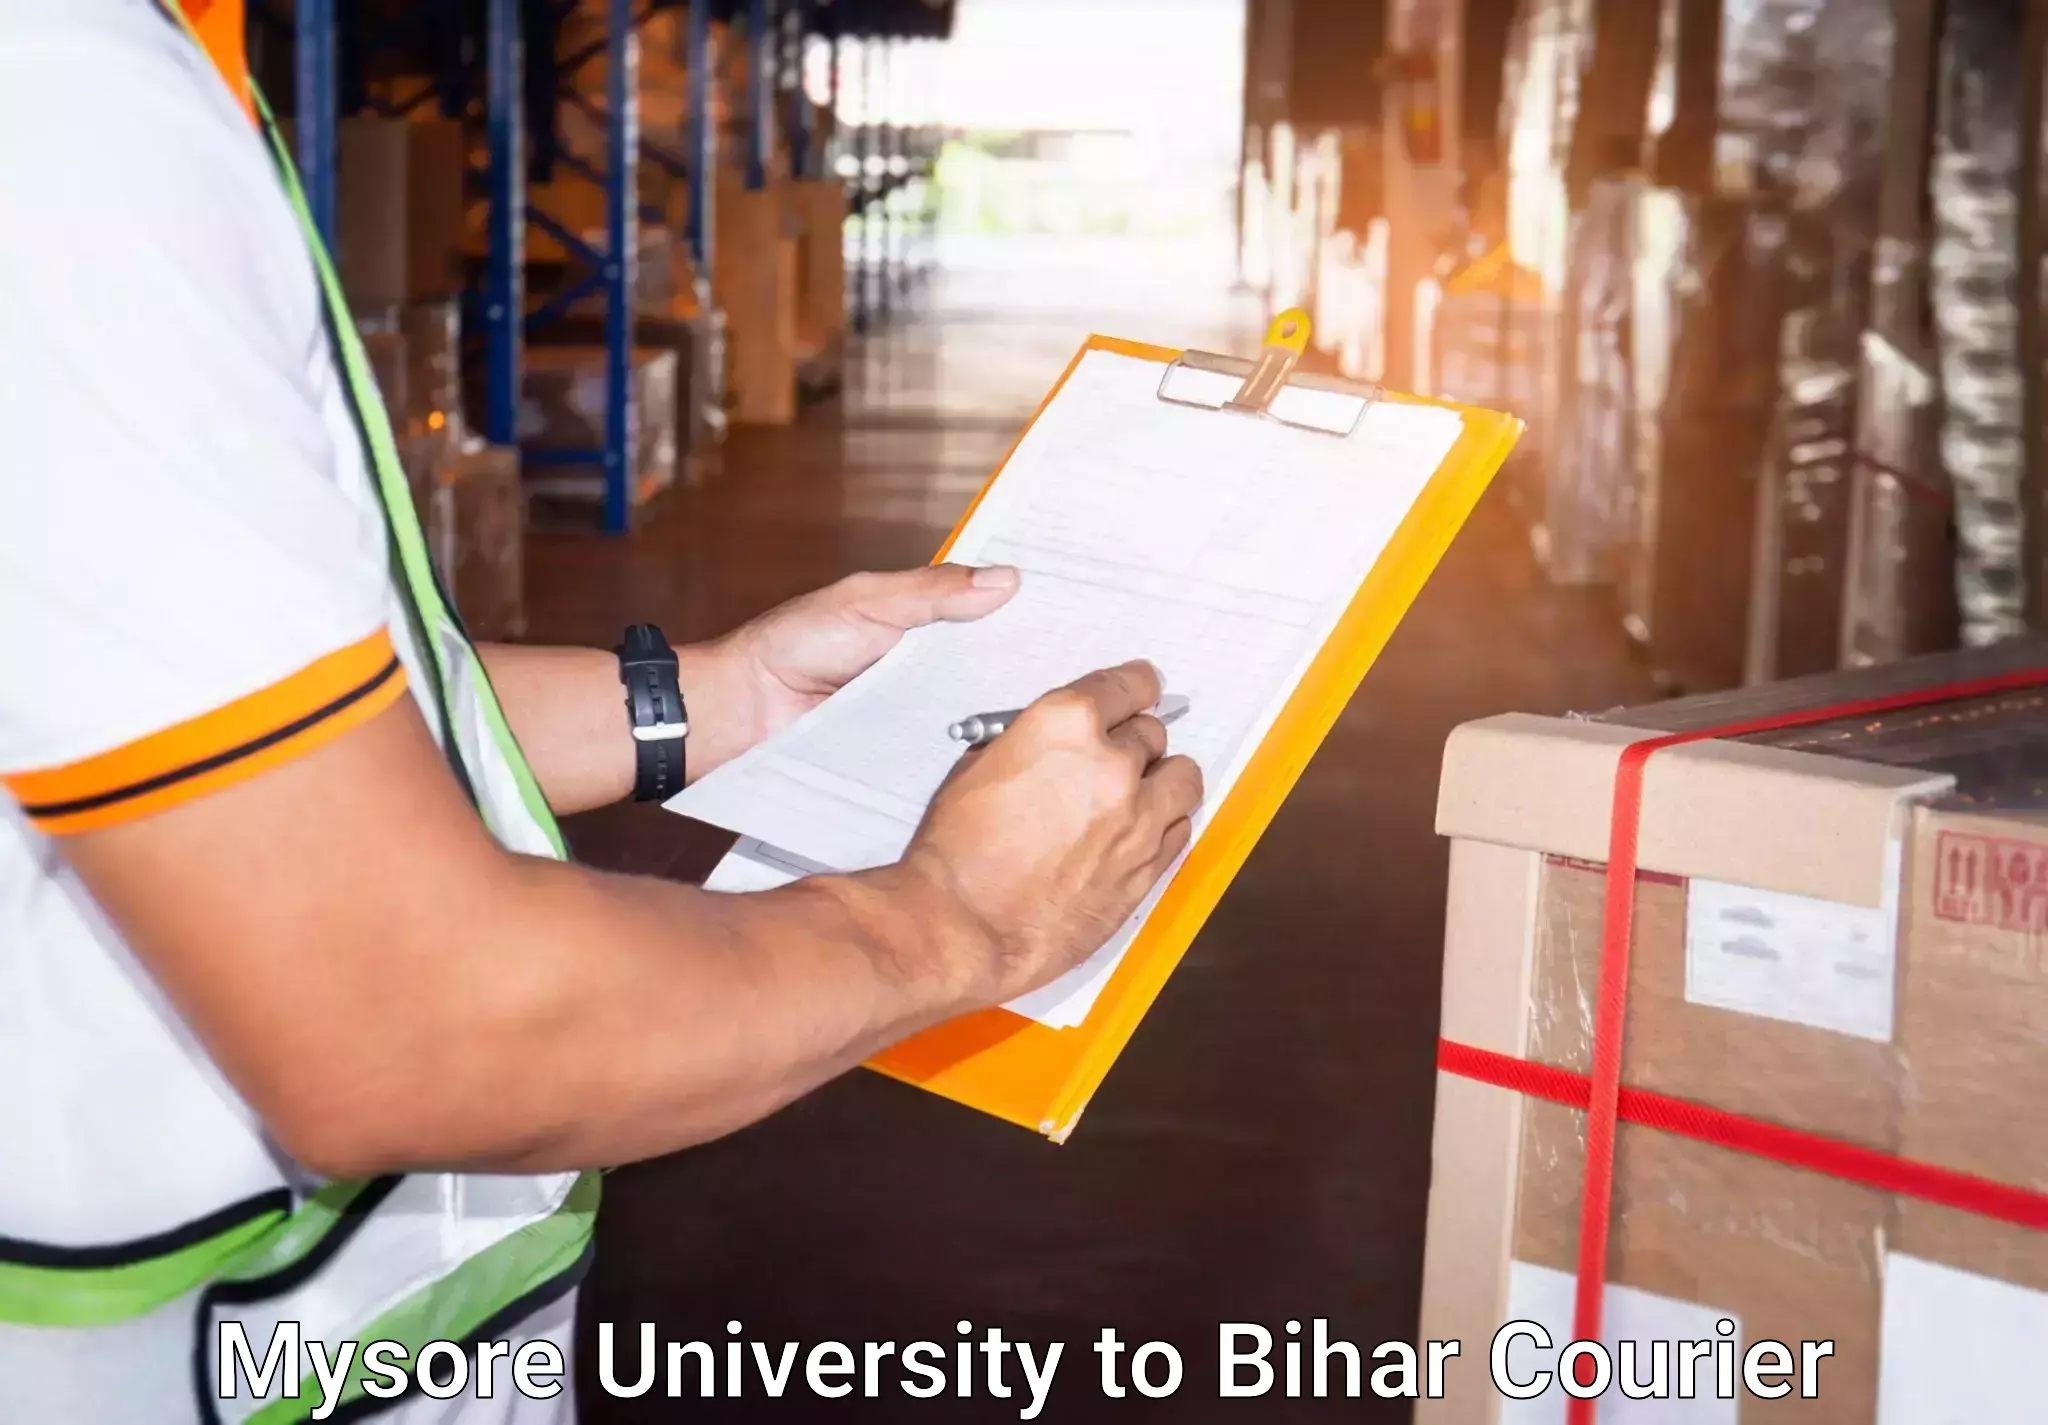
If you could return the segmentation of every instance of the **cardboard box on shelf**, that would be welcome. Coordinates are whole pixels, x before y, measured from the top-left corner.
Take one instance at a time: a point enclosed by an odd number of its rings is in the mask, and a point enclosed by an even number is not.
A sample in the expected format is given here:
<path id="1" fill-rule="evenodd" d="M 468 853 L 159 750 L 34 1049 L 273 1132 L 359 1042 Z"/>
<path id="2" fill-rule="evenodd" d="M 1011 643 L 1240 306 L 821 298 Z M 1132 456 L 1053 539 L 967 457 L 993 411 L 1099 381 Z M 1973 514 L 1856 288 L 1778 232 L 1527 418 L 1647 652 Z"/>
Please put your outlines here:
<path id="1" fill-rule="evenodd" d="M 848 208 L 845 185 L 837 179 L 792 181 L 788 189 L 799 227 L 798 329 L 828 347 L 842 340 L 846 326 L 845 235 Z"/>
<path id="2" fill-rule="evenodd" d="M 460 445 L 464 430 L 461 337 L 459 305 L 454 299 L 414 302 L 402 309 L 399 318 L 406 345 L 407 397 L 404 414 L 407 427 L 440 434 L 451 445 Z"/>
<path id="3" fill-rule="evenodd" d="M 429 547 L 443 583 L 473 638 L 489 640 L 520 637 L 526 628 L 523 582 L 523 546 L 525 530 L 525 496 L 517 449 L 470 442 L 465 447 L 447 451 L 436 467 L 424 520 Z"/>
<path id="4" fill-rule="evenodd" d="M 785 185 L 776 183 L 751 191 L 735 180 L 722 184 L 716 198 L 717 232 L 713 276 L 718 303 L 727 317 L 729 403 L 733 419 L 742 423 L 787 424 L 795 419 L 797 404 L 799 265 L 798 245 Z"/>
<path id="5" fill-rule="evenodd" d="M 464 283 L 463 257 L 468 209 L 464 190 L 467 150 L 461 121 L 428 115 L 409 119 L 357 116 L 341 120 L 338 134 L 336 263 L 345 289 L 357 312 L 374 312 L 413 301 L 445 298 L 460 291 Z"/>
<path id="6" fill-rule="evenodd" d="M 428 474 L 449 451 L 461 446 L 465 425 L 461 402 L 459 315 L 455 300 L 388 307 L 358 316 L 358 328 L 415 494 L 424 489 Z"/>
<path id="7" fill-rule="evenodd" d="M 468 159 L 467 141 L 461 121 L 427 113 L 416 116 L 408 123 L 407 188 L 407 296 L 414 302 L 442 299 L 461 292 L 465 283 L 463 248 L 467 206 L 465 187 Z"/>
<path id="8" fill-rule="evenodd" d="M 602 448 L 608 407 L 605 350 L 599 346 L 529 346 L 526 354 L 517 430 L 522 446 L 544 451 L 596 452 Z M 672 349 L 637 347 L 630 362 L 629 503 L 638 507 L 675 481 L 678 461 L 677 420 L 677 353 Z M 533 467 L 527 474 L 527 488 L 537 494 L 587 497 L 602 489 L 602 468 L 593 460 Z"/>
<path id="9" fill-rule="evenodd" d="M 401 304 L 409 297 L 408 272 L 409 238 L 408 217 L 410 125 L 403 119 L 356 116 L 339 121 L 337 140 L 337 205 L 335 243 L 338 272 L 352 305 L 359 311 Z"/>
<path id="10" fill-rule="evenodd" d="M 1638 1089 L 2038 1192 L 2048 1191 L 2048 1145 L 2036 1113 L 2048 1078 L 2048 689 L 2034 687 L 1660 751 L 1645 770 L 1622 1083 Z M 1810 1417 L 1853 1425 L 1924 1419 L 1969 1338 L 2004 1340 L 2048 1320 L 2048 1235 L 1624 1121 L 1618 1132 L 1607 1291 L 1607 1340 L 1636 1340 L 1646 1373 L 1650 1340 L 1711 1339 L 1725 1317 L 1739 1342 L 1833 1340 L 1819 1373 L 1820 1398 L 1670 1401 L 1671 1420 L 1763 1422 Z M 1613 785 L 1621 747 L 1644 738 L 2048 665 L 2048 645 L 1945 656 L 1584 719 L 1499 716 L 1457 729 L 1446 750 L 1437 828 L 1452 840 L 1441 1031 L 1447 1043 L 1585 1074 L 1590 1067 Z M 1444 1400 L 1419 1404 L 1416 1420 L 1436 1425 L 1504 1419 L 1484 1347 L 1507 1320 L 1532 1319 L 1569 1341 L 1586 1127 L 1583 1112 L 1445 1070 L 1439 1074 L 1421 1336 L 1465 1342 Z M 2030 1353 L 1979 1370 L 1972 1419 L 1995 1419 L 2037 1397 Z M 1544 1363 L 1532 1349 L 1515 1363 L 1521 1378 Z"/>
<path id="11" fill-rule="evenodd" d="M 1877 194 L 1878 232 L 1870 266 L 1869 320 L 1860 340 L 1854 452 L 1840 653 L 1843 666 L 1862 666 L 1954 646 L 1958 640 L 1951 491 L 1941 453 L 1942 404 L 1928 292 L 1934 75 L 1944 7 L 1937 0 L 1901 0 L 1894 10 L 1896 33 Z"/>

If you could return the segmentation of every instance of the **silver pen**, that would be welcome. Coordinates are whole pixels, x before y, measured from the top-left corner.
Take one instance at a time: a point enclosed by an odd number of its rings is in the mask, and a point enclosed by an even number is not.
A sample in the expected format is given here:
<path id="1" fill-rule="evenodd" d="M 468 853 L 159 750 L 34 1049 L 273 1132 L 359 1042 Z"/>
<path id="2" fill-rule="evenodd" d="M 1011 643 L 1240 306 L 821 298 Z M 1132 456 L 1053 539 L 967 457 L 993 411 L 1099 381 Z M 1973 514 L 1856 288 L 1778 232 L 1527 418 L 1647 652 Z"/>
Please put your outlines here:
<path id="1" fill-rule="evenodd" d="M 1022 708 L 982 713 L 971 716 L 949 725 L 947 734 L 950 738 L 971 748 L 986 744 L 1007 729 L 1022 713 Z M 1151 712 L 1163 723 L 1170 724 L 1188 711 L 1191 704 L 1186 696 L 1164 694 Z"/>

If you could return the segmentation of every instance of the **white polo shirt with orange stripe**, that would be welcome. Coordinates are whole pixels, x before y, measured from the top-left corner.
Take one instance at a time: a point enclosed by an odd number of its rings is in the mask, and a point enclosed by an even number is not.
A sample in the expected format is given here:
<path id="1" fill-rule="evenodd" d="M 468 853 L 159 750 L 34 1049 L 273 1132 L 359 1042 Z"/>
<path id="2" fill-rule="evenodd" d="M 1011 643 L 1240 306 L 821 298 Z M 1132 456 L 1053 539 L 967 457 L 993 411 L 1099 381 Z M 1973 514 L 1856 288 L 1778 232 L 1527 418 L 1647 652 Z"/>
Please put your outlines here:
<path id="1" fill-rule="evenodd" d="M 65 837 L 160 813 L 300 758 L 411 695 L 442 742 L 456 740 L 488 823 L 515 848 L 548 855 L 553 824 L 513 787 L 524 770 L 466 640 L 398 559 L 403 521 L 377 480 L 382 413 L 345 351 L 294 204 L 244 105 L 194 42 L 146 0 L 7 0 L 0 8 L 0 403 L 0 804 L 0 1419 L 102 1423 L 249 1419 L 264 1402 L 218 1405 L 204 1398 L 210 1334 L 220 1320 L 306 1319 L 308 1336 L 370 1329 L 400 1306 L 440 1330 L 518 1334 L 517 1307 L 546 1297 L 547 1319 L 522 1329 L 566 1340 L 569 1302 L 555 1268 L 587 1243 L 562 1223 L 575 1178 L 426 1176 L 322 1186 L 285 1159 L 65 861 Z M 506 1392 L 463 1408 L 462 1421 L 558 1418 Z M 319 1396 L 295 1405 L 273 1388 L 262 1420 L 302 1418 Z M 418 1419 L 456 1418 L 439 1402 L 417 1401 Z M 448 684 L 451 711 L 427 691 Z M 279 1005 L 281 1019 L 321 1008 Z"/>
<path id="2" fill-rule="evenodd" d="M 145 5 L 32 0 L 0 21 L 0 186 L 12 215 L 0 253 L 0 774 L 10 794 L 0 818 L 0 1085 L 43 1079 L 42 1093 L 0 1097 L 0 1143 L 79 1142 L 76 1178 L 0 1171 L 0 1235 L 45 1239 L 60 1222 L 113 1240 L 143 1235 L 220 1205 L 218 1172 L 193 1178 L 186 1151 L 198 1119 L 248 1116 L 231 1094 L 194 1094 L 147 1124 L 104 1111 L 108 1093 L 134 1077 L 179 1074 L 186 1056 L 167 1036 L 136 1032 L 171 1015 L 62 859 L 61 837 L 164 810 L 297 757 L 389 706 L 408 686 L 391 641 L 390 575 L 381 516 L 369 498 L 344 390 L 324 345 L 318 289 L 275 173 L 204 57 Z M 75 984 L 77 1020 L 12 1023 L 30 985 Z M 274 1169 L 253 1137 L 237 1177 L 251 1188 L 274 1185 Z M 79 1082 L 50 1082 L 42 1067 L 76 1064 Z M 67 1053 L 51 1037 L 79 1037 L 93 1053 Z"/>

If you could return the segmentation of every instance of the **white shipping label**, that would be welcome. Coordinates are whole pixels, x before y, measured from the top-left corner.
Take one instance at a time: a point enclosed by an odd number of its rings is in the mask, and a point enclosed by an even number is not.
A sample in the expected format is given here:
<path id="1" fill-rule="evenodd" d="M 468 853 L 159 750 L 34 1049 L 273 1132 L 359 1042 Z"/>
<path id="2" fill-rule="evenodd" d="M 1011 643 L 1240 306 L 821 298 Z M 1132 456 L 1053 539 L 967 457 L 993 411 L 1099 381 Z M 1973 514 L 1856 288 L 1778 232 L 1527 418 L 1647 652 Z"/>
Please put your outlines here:
<path id="1" fill-rule="evenodd" d="M 1686 1002 L 1781 1020 L 1886 1043 L 1893 1032 L 1900 843 L 1889 845 L 1881 906 L 1872 908 L 1696 878 L 1687 886 L 1685 998 Z"/>
<path id="2" fill-rule="evenodd" d="M 1662 1381 L 1662 1398 L 1629 1399 L 1616 1379 L 1598 1400 L 1599 1425 L 1737 1425 L 1740 1400 L 1718 1396 L 1719 1380 L 1711 1356 L 1695 1363 L 1692 1398 L 1680 1398 L 1680 1360 L 1674 1341 L 1732 1341 L 1732 1387 L 1740 1395 L 1740 1360 L 1744 1345 L 1740 1320 L 1730 1312 L 1609 1282 L 1605 1294 L 1602 1339 L 1617 1374 L 1621 1366 L 1620 1342 L 1634 1342 L 1630 1355 L 1632 1383 L 1641 1391 Z M 1516 1260 L 1510 1266 L 1507 1320 L 1536 1322 L 1549 1334 L 1553 1347 L 1541 1351 L 1523 1336 L 1507 1347 L 1506 1376 L 1515 1383 L 1532 1382 L 1539 1371 L 1553 1373 L 1547 1391 L 1529 1400 L 1503 1399 L 1498 1414 L 1499 1425 L 1564 1425 L 1569 1400 L 1555 1380 L 1559 1350 L 1572 1339 L 1574 1276 L 1565 1272 Z M 1716 1325 L 1725 1319 L 1734 1323 L 1732 1335 L 1720 1335 Z M 1483 1343 L 1477 1354 L 1484 1360 L 1491 1343 Z"/>
<path id="3" fill-rule="evenodd" d="M 2039 1425 L 2048 1399 L 2048 1294 L 1893 1252 L 1886 1255 L 1877 1425 Z"/>

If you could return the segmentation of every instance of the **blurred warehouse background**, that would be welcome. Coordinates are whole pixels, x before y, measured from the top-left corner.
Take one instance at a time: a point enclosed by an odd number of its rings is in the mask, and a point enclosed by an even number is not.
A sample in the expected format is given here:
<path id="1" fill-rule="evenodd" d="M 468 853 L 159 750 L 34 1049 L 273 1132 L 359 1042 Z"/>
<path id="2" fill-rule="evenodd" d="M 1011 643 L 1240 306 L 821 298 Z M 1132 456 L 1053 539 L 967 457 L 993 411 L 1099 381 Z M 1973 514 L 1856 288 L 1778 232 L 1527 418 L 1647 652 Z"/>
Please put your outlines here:
<path id="1" fill-rule="evenodd" d="M 941 310 L 955 314 L 1023 300 L 1089 327 L 1156 312 L 1148 336 L 1246 335 L 1264 312 L 1309 304 L 1326 365 L 1389 384 L 1514 409 L 1532 428 L 1506 489 L 1552 582 L 1612 589 L 1619 621 L 1667 685 L 1699 690 L 2010 636 L 2042 615 L 2041 8 L 2013 0 L 761 0 L 414 3 L 296 0 L 240 15 L 258 74 L 291 117 L 302 166 L 410 438 L 408 457 L 481 628 L 517 633 L 524 619 L 514 528 L 576 523 L 623 533 L 669 488 L 716 478 L 728 426 L 784 427 L 843 386 L 855 342 Z"/>
<path id="2" fill-rule="evenodd" d="M 2039 622 L 2043 612 L 2040 159 L 2041 7 L 2018 0 L 1478 0 L 1432 4 L 1253 0 L 1248 42 L 1243 273 L 1276 303 L 1311 300 L 1336 364 L 1359 375 L 1519 411 L 1532 426 L 1508 489 L 1552 581 L 1614 589 L 1624 626 L 1667 684 L 1698 691 L 1998 640 Z M 1362 71 L 1340 48 L 1376 56 Z"/>

